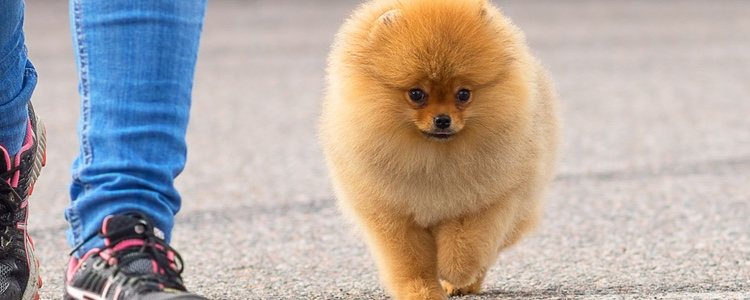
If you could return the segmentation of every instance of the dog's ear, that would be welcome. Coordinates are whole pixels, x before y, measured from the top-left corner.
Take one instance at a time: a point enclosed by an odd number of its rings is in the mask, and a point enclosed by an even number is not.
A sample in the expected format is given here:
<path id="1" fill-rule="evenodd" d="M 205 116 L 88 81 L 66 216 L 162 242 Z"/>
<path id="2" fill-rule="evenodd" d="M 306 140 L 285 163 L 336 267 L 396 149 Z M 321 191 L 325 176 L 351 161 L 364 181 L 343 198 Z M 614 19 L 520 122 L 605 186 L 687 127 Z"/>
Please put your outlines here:
<path id="1" fill-rule="evenodd" d="M 401 10 L 397 9 L 393 9 L 383 13 L 380 17 L 379 16 L 370 29 L 369 37 L 370 41 L 378 40 L 382 36 L 384 32 L 388 32 L 388 29 L 394 26 L 399 22 L 402 17 L 401 14 Z"/>
<path id="2" fill-rule="evenodd" d="M 377 23 L 375 27 L 384 26 L 390 26 L 396 22 L 401 18 L 401 11 L 398 9 L 394 9 L 387 11 L 380 16 L 377 21 Z"/>
<path id="3" fill-rule="evenodd" d="M 491 14 L 490 16 L 489 11 L 492 7 L 492 5 L 491 1 L 487 0 L 479 0 L 479 15 L 481 19 L 486 20 L 490 20 L 491 18 Z"/>

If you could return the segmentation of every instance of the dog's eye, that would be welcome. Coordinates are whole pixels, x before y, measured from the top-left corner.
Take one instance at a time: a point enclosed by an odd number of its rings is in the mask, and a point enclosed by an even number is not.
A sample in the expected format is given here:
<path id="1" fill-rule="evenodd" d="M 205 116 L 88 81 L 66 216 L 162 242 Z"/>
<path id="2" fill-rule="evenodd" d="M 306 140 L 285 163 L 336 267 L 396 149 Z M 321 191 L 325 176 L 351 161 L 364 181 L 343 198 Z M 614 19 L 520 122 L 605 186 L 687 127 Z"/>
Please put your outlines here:
<path id="1" fill-rule="evenodd" d="M 423 90 L 416 88 L 414 89 L 409 90 L 408 95 L 410 100 L 415 103 L 420 104 L 424 103 L 425 100 L 427 95 L 426 94 Z"/>
<path id="2" fill-rule="evenodd" d="M 465 103 L 469 101 L 471 97 L 471 93 L 469 90 L 465 89 L 461 89 L 456 93 L 456 97 L 457 101 L 462 102 L 460 103 Z"/>

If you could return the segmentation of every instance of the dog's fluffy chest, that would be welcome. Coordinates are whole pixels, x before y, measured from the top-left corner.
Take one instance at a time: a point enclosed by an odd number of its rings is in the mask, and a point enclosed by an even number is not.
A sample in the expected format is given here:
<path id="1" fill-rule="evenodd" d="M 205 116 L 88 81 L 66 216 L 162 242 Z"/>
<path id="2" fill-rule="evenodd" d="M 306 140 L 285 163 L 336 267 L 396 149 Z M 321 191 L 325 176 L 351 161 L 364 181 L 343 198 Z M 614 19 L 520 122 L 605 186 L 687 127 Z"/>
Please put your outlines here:
<path id="1" fill-rule="evenodd" d="M 503 175 L 503 166 L 489 158 L 481 163 L 468 164 L 464 161 L 442 161 L 439 165 L 423 166 L 416 171 L 393 174 L 385 183 L 386 198 L 399 208 L 412 215 L 417 223 L 423 226 L 430 226 L 443 220 L 457 217 L 464 214 L 476 211 L 495 201 L 499 201 L 503 192 L 512 186 L 512 178 Z"/>

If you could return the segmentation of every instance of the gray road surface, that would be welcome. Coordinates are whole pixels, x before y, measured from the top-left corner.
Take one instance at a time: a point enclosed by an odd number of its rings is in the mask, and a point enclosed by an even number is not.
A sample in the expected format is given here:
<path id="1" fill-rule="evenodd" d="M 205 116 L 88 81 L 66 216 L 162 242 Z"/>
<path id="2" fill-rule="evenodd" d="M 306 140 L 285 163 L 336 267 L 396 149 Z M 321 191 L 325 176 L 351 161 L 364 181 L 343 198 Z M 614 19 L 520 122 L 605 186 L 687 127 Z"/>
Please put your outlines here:
<path id="1" fill-rule="evenodd" d="M 501 1 L 499 5 L 525 30 L 532 48 L 550 69 L 562 99 L 566 128 L 560 173 L 550 192 L 544 225 L 532 236 L 502 256 L 487 280 L 485 295 L 469 299 L 624 298 L 750 299 L 750 1 Z M 315 134 L 327 50 L 337 28 L 357 2 L 340 0 L 312 1 L 215 1 L 210 2 L 195 86 L 188 167 L 178 182 L 185 199 L 173 242 L 187 260 L 186 279 L 191 289 L 217 299 L 385 299 L 367 248 L 338 215 Z M 75 125 L 78 115 L 75 73 L 68 28 L 66 0 L 29 0 L 27 11 L 28 46 L 41 75 L 34 101 L 49 127 L 49 164 L 41 178 L 32 202 L 31 232 L 36 239 L 44 270 L 43 299 L 59 299 L 67 250 L 62 212 L 67 203 L 68 167 L 77 150 Z"/>

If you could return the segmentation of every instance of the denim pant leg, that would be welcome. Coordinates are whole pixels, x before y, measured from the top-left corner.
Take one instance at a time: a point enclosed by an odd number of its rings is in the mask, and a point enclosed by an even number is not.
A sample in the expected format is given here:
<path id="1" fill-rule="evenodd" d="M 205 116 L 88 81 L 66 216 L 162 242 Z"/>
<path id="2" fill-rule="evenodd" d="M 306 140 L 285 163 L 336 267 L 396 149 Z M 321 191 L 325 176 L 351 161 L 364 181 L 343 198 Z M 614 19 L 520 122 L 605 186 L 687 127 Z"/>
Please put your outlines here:
<path id="1" fill-rule="evenodd" d="M 0 144 L 12 154 L 19 151 L 23 142 L 27 127 L 28 111 L 27 107 L 37 80 L 36 71 L 27 57 L 27 52 L 24 44 L 23 19 L 24 3 L 20 0 L 6 0 L 0 6 Z"/>
<path id="2" fill-rule="evenodd" d="M 70 0 L 71 24 L 78 69 L 81 100 L 81 119 L 79 123 L 80 153 L 72 166 L 71 203 L 64 214 L 70 225 L 68 239 L 71 246 L 86 242 L 76 253 L 79 257 L 91 249 L 102 246 L 101 238 L 95 237 L 106 215 L 135 211 L 141 212 L 152 218 L 169 240 L 174 218 L 180 207 L 181 199 L 174 186 L 174 180 L 183 169 L 186 158 L 186 144 L 185 137 L 189 114 L 194 70 L 206 4 L 206 0 Z"/>

